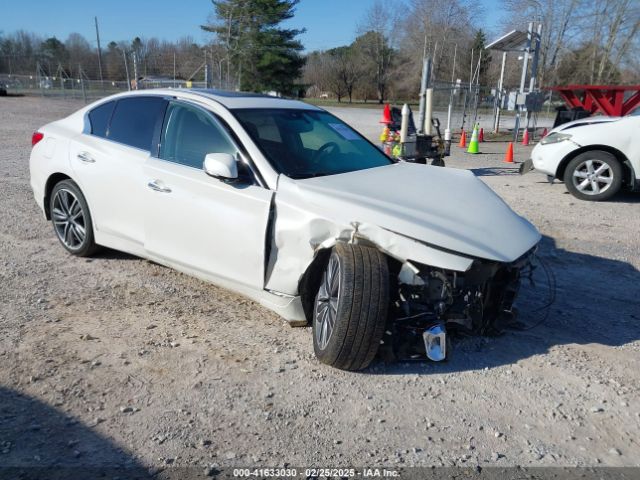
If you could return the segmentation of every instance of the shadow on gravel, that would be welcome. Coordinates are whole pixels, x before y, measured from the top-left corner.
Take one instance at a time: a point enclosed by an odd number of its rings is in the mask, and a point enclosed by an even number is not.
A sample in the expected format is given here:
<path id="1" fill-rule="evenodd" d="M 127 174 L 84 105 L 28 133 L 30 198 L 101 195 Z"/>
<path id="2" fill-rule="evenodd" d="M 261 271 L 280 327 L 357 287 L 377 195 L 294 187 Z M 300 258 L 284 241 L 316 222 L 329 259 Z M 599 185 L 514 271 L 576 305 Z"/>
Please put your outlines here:
<path id="1" fill-rule="evenodd" d="M 519 175 L 518 169 L 511 166 L 506 166 L 504 167 L 489 167 L 469 169 L 477 176 L 508 176 Z"/>
<path id="2" fill-rule="evenodd" d="M 640 203 L 640 192 L 632 192 L 626 191 L 616 194 L 612 199 L 608 200 L 608 203 Z"/>
<path id="3" fill-rule="evenodd" d="M 640 195 L 638 192 L 634 192 L 624 191 L 617 194 L 612 198 L 608 200 L 599 203 L 609 203 L 613 204 L 618 203 L 627 203 L 629 204 L 640 203 Z M 562 193 L 566 195 L 571 195 L 571 193 L 565 189 Z M 584 200 L 574 199 L 578 202 L 582 202 Z"/>
<path id="4" fill-rule="evenodd" d="M 379 361 L 363 372 L 377 374 L 441 374 L 511 365 L 519 360 L 546 353 L 555 345 L 578 344 L 598 344 L 610 347 L 617 347 L 640 340 L 640 272 L 628 263 L 569 251 L 556 247 L 555 242 L 551 237 L 543 236 L 538 255 L 554 273 L 556 281 L 556 299 L 546 316 L 545 310 L 537 311 L 546 301 L 545 277 L 538 268 L 534 277 L 535 285 L 523 282 L 517 302 L 519 313 L 518 319 L 526 325 L 524 330 L 508 331 L 502 335 L 493 337 L 453 337 L 447 361 L 439 363 L 423 360 L 412 362 L 386 363 Z"/>
<path id="5" fill-rule="evenodd" d="M 91 259 L 100 260 L 141 260 L 139 257 L 123 252 L 104 247 L 101 247 L 99 251 L 92 255 Z"/>
<path id="6" fill-rule="evenodd" d="M 2 461 L 0 465 L 0 478 L 39 479 L 56 480 L 106 478 L 147 479 L 152 478 L 147 470 L 122 449 L 86 426 L 62 412 L 35 399 L 12 390 L 0 386 L 0 450 Z"/>

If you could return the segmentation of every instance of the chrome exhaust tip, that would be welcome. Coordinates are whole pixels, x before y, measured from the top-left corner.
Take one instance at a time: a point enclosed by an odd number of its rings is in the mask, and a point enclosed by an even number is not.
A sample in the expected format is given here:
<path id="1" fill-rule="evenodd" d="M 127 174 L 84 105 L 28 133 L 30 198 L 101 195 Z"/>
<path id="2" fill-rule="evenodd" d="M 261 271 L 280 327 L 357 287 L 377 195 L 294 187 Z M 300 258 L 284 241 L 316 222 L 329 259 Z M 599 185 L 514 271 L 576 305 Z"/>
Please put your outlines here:
<path id="1" fill-rule="evenodd" d="M 443 361 L 446 357 L 446 330 L 443 324 L 436 324 L 424 331 L 423 336 L 427 357 L 433 361 Z"/>

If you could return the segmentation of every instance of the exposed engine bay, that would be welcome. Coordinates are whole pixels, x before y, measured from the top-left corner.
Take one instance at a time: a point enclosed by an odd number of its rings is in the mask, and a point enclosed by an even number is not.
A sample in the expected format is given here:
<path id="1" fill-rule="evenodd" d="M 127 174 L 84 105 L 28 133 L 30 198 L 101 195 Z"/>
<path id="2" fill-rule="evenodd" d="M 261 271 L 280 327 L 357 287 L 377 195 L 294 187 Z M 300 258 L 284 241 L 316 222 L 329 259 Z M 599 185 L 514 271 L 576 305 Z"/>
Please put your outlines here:
<path id="1" fill-rule="evenodd" d="M 474 335 L 490 335 L 500 333 L 505 326 L 515 322 L 517 312 L 514 306 L 523 274 L 527 276 L 533 267 L 534 252 L 530 251 L 516 261 L 508 264 L 483 260 L 475 260 L 467 272 L 459 272 L 415 264 L 409 261 L 404 262 L 395 276 L 397 283 L 390 289 L 397 294 L 391 305 L 390 316 L 383 346 L 386 355 L 392 353 L 395 358 L 401 360 L 428 358 L 436 361 L 445 360 L 447 333 Z"/>

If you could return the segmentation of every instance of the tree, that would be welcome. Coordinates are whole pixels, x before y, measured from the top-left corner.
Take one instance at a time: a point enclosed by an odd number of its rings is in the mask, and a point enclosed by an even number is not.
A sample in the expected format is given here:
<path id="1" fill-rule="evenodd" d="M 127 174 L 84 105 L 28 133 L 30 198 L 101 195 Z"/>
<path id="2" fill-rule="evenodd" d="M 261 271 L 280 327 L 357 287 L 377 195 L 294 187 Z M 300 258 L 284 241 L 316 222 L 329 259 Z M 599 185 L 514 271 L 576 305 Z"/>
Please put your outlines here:
<path id="1" fill-rule="evenodd" d="M 507 21 L 511 27 L 522 29 L 519 19 L 524 18 L 537 19 L 542 25 L 542 34 L 539 81 L 541 85 L 553 85 L 567 81 L 567 74 L 573 71 L 588 83 L 599 84 L 608 83 L 622 77 L 622 69 L 628 69 L 629 82 L 637 81 L 638 77 L 633 75 L 633 65 L 637 58 L 638 39 L 640 31 L 640 3 L 636 0 L 503 0 Z M 588 76 L 583 77 L 586 69 Z M 572 61 L 581 63 L 568 64 Z M 576 83 L 568 78 L 569 83 Z M 586 51 L 591 53 L 585 57 Z"/>
<path id="2" fill-rule="evenodd" d="M 382 33 L 372 30 L 358 37 L 353 44 L 353 48 L 358 52 L 363 60 L 363 78 L 375 86 L 378 103 L 383 104 L 386 98 L 387 89 L 392 63 L 392 57 L 394 53 L 388 43 L 387 39 Z"/>
<path id="3" fill-rule="evenodd" d="M 114 41 L 110 41 L 107 46 L 106 52 L 103 57 L 104 59 L 104 65 L 105 73 L 104 78 L 106 79 L 119 81 L 126 80 L 126 72 L 123 51 L 127 49 L 124 45 L 120 45 Z"/>
<path id="4" fill-rule="evenodd" d="M 379 104 L 383 103 L 386 97 L 387 86 L 392 65 L 394 51 L 391 46 L 390 41 L 395 21 L 389 14 L 389 9 L 381 0 L 377 0 L 366 13 L 364 21 L 358 28 L 360 34 L 354 42 L 353 47 L 361 56 L 365 63 L 364 67 L 365 77 L 375 84 Z"/>
<path id="5" fill-rule="evenodd" d="M 480 58 L 480 64 L 478 76 L 480 85 L 488 85 L 487 72 L 492 58 L 489 50 L 485 50 L 486 44 L 486 37 L 483 30 L 479 29 L 476 33 L 474 40 L 471 47 L 475 55 L 474 59 L 476 63 L 473 68 L 476 68 L 477 62 L 477 58 Z M 481 58 L 478 56 L 482 54 Z"/>
<path id="6" fill-rule="evenodd" d="M 75 72 L 80 64 L 84 70 L 85 69 L 90 68 L 96 71 L 91 73 L 97 76 L 97 68 L 93 69 L 95 65 L 94 56 L 98 53 L 93 51 L 90 44 L 83 36 L 78 33 L 70 33 L 64 44 L 68 54 L 68 60 L 67 67 L 68 71 Z"/>
<path id="7" fill-rule="evenodd" d="M 419 93 L 423 55 L 432 59 L 432 79 L 450 81 L 453 64 L 453 53 L 456 48 L 456 70 L 453 78 L 468 79 L 472 38 L 471 24 L 474 5 L 464 0 L 449 0 L 445 2 L 438 0 L 408 0 L 408 9 L 405 14 L 406 19 L 398 30 L 400 55 L 396 55 L 396 67 L 401 73 L 394 82 L 406 95 L 415 96 Z"/>
<path id="8" fill-rule="evenodd" d="M 47 39 L 40 44 L 40 53 L 44 63 L 43 67 L 48 75 L 54 75 L 59 65 L 66 65 L 69 57 L 67 50 L 64 44 L 54 36 Z"/>
<path id="9" fill-rule="evenodd" d="M 201 26 L 204 30 L 215 34 L 217 42 L 225 51 L 226 77 L 228 86 L 235 82 L 236 87 L 243 90 L 260 91 L 274 90 L 286 94 L 293 92 L 295 79 L 299 78 L 305 61 L 300 54 L 303 49 L 301 43 L 295 38 L 305 30 L 286 29 L 279 27 L 282 22 L 293 17 L 298 0 L 212 0 L 214 12 L 208 24 Z"/>
<path id="10" fill-rule="evenodd" d="M 326 52 L 326 58 L 324 68 L 325 74 L 328 80 L 330 89 L 337 97 L 339 103 L 343 96 L 347 96 L 350 104 L 352 102 L 354 89 L 360 78 L 363 71 L 361 67 L 361 62 L 355 57 L 357 55 L 353 46 L 345 46 L 332 49 Z"/>

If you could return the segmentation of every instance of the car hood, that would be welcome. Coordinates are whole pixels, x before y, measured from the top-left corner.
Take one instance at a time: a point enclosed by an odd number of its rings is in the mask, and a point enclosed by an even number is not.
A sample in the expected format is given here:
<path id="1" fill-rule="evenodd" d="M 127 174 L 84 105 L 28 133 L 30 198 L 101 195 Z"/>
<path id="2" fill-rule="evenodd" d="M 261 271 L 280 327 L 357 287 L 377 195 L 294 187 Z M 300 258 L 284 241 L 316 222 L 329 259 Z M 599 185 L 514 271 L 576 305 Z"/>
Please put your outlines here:
<path id="1" fill-rule="evenodd" d="M 511 210 L 504 201 L 470 171 L 413 164 L 402 162 L 396 164 L 348 173 L 294 181 L 285 177 L 279 182 L 278 195 L 283 194 L 289 202 L 322 218 L 329 218 L 347 225 L 357 222 L 361 224 L 371 224 L 436 247 L 470 256 L 508 263 L 517 259 L 538 243 L 540 235 L 534 226 Z"/>
<path id="2" fill-rule="evenodd" d="M 574 128 L 605 123 L 615 122 L 620 120 L 624 117 L 611 117 L 599 115 L 600 116 L 594 116 L 572 121 L 570 122 L 564 123 L 556 127 L 549 133 L 573 129 Z"/>

